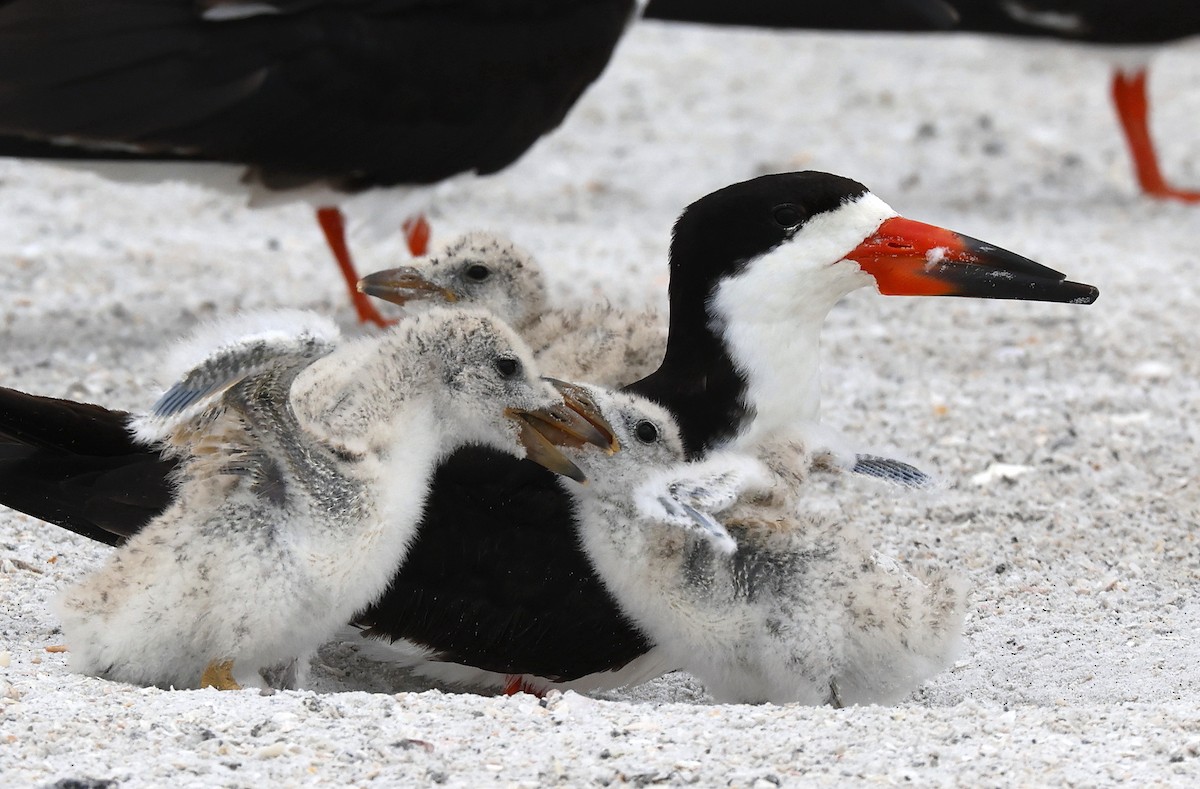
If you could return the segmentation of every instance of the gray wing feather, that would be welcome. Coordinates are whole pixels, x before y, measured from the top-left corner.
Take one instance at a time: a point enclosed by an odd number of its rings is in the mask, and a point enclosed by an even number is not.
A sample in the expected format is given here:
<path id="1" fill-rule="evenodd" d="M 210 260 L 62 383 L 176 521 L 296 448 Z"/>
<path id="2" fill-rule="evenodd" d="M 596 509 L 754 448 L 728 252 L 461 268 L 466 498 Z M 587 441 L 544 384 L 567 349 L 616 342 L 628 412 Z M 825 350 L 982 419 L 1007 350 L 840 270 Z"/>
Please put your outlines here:
<path id="1" fill-rule="evenodd" d="M 306 366 L 332 350 L 332 345 L 323 339 L 308 337 L 285 342 L 276 339 L 256 340 L 237 347 L 223 349 L 194 368 L 163 394 L 150 410 L 151 416 L 166 419 L 182 413 L 198 403 L 214 398 L 246 378 L 273 367 Z"/>
<path id="2" fill-rule="evenodd" d="M 932 477 L 914 466 L 894 459 L 871 455 L 860 454 L 856 456 L 856 460 L 852 469 L 853 473 L 874 477 L 907 487 L 916 488 L 928 487 L 932 482 Z"/>

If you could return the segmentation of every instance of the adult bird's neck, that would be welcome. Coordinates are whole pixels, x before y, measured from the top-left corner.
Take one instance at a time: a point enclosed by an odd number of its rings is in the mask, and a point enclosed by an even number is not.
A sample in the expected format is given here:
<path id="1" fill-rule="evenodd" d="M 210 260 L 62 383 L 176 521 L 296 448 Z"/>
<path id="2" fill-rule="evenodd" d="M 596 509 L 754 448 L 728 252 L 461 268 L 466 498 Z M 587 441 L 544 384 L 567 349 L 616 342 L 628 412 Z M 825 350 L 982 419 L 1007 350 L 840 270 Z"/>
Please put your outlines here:
<path id="1" fill-rule="evenodd" d="M 666 353 L 662 363 L 657 370 L 644 378 L 627 386 L 626 390 L 653 400 L 671 411 L 679 425 L 687 453 L 691 457 L 697 457 L 737 436 L 753 418 L 754 414 L 746 399 L 748 382 L 743 372 L 734 362 L 727 344 L 707 324 L 706 316 L 700 315 L 698 320 L 686 321 L 673 309 Z"/>
<path id="2" fill-rule="evenodd" d="M 655 372 L 625 388 L 655 401 L 671 411 L 678 421 L 688 455 L 694 458 L 727 444 L 750 445 L 764 438 L 803 435 L 805 429 L 820 419 L 819 335 L 824 315 L 782 323 L 762 322 L 724 329 L 719 335 L 711 330 L 685 335 L 687 339 L 676 340 L 674 325 L 664 361 Z"/>

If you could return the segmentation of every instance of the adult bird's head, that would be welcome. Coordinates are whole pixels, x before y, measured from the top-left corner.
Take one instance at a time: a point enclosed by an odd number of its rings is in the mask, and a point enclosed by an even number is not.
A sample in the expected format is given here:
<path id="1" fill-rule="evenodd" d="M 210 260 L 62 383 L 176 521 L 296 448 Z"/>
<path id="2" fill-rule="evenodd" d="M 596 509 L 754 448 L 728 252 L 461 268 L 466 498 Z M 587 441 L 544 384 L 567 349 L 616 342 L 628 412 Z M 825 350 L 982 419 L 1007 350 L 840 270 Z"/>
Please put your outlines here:
<path id="1" fill-rule="evenodd" d="M 1093 286 L 1066 281 L 1063 274 L 999 247 L 945 229 L 904 218 L 857 181 L 821 172 L 809 171 L 762 176 L 718 190 L 690 205 L 677 220 L 672 243 L 671 310 L 701 307 L 721 288 L 743 281 L 763 309 L 775 304 L 793 314 L 827 307 L 850 290 L 873 283 L 883 295 L 955 296 L 1079 303 L 1092 303 L 1099 293 Z"/>
<path id="2" fill-rule="evenodd" d="M 855 180 L 811 171 L 762 176 L 715 191 L 687 207 L 676 223 L 671 247 L 670 336 L 663 372 L 632 387 L 670 406 L 680 419 L 692 453 L 733 437 L 816 421 L 819 405 L 819 332 L 828 311 L 843 296 L 859 287 L 874 286 L 884 295 L 928 295 L 1089 303 L 1098 296 L 1094 286 L 1065 281 L 1064 275 L 1004 249 L 944 229 L 907 220 Z"/>

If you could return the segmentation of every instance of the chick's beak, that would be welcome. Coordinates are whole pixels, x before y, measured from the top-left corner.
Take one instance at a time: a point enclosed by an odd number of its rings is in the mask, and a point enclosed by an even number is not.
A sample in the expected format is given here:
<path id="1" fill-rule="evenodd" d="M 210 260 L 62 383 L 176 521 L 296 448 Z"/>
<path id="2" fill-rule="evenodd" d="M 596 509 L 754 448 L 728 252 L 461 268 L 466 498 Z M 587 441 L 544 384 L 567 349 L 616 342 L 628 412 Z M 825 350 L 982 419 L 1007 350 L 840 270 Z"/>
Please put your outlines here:
<path id="1" fill-rule="evenodd" d="M 883 222 L 874 234 L 845 256 L 875 278 L 880 293 L 886 295 L 956 296 L 1090 304 L 1098 298 L 1098 289 L 1090 285 L 1065 280 L 1064 274 L 1004 249 L 943 228 L 894 216 Z"/>
<path id="2" fill-rule="evenodd" d="M 620 450 L 620 444 L 614 434 L 611 426 L 605 419 L 600 409 L 583 386 L 549 377 L 542 377 L 558 390 L 564 402 L 574 413 L 592 427 L 594 431 L 587 431 L 589 436 L 587 442 L 606 450 L 607 454 L 611 455 Z"/>
<path id="3" fill-rule="evenodd" d="M 586 476 L 576 465 L 559 451 L 558 447 L 582 448 L 586 443 L 598 446 L 611 453 L 615 451 L 617 444 L 611 428 L 591 403 L 591 411 L 563 392 L 563 403 L 539 410 L 506 409 L 505 415 L 520 424 L 519 441 L 526 451 L 526 457 L 551 471 L 582 483 L 586 482 Z M 550 381 L 558 387 L 558 382 Z"/>
<path id="4" fill-rule="evenodd" d="M 428 299 L 440 299 L 449 303 L 457 302 L 458 298 L 451 290 L 438 285 L 426 278 L 415 268 L 406 266 L 380 271 L 367 275 L 358 281 L 357 288 L 361 293 L 400 305 L 404 304 L 411 300 Z"/>

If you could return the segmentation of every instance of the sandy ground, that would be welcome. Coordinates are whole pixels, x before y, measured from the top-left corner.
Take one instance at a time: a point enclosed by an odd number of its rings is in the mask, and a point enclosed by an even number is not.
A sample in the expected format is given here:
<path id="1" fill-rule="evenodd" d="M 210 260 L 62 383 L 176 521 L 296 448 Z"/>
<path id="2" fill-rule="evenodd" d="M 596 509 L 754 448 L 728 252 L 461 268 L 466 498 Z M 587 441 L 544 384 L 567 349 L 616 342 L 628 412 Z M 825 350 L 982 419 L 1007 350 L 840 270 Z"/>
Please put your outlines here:
<path id="1" fill-rule="evenodd" d="M 684 784 L 750 786 L 920 783 L 926 785 L 1193 784 L 1200 773 L 1199 545 L 1197 285 L 1200 280 L 1200 207 L 1156 203 L 1138 196 L 1107 97 L 1107 65 L 1086 50 L 982 40 L 724 33 L 645 25 L 625 41 L 611 68 L 559 131 L 499 178 L 438 189 L 429 211 L 439 238 L 479 226 L 506 230 L 546 261 L 559 298 L 663 302 L 668 228 L 682 206 L 714 188 L 764 172 L 814 167 L 858 178 L 904 214 L 996 242 L 1099 286 L 1102 298 L 1093 306 L 851 296 L 834 310 L 826 329 L 826 421 L 866 446 L 901 454 L 942 477 L 940 491 L 918 494 L 840 477 L 814 482 L 813 504 L 864 524 L 884 551 L 909 561 L 951 567 L 969 576 L 972 589 L 963 659 L 899 706 L 845 709 L 715 705 L 683 674 L 597 697 L 499 698 L 435 689 L 366 662 L 348 645 L 325 648 L 308 692 L 169 692 L 110 683 L 70 673 L 48 602 L 58 590 L 96 565 L 108 551 L 12 511 L 0 512 L 0 775 L 4 786 L 40 786 L 71 778 L 123 786 Z M 129 186 L 42 166 L 0 161 L 0 384 L 138 410 L 156 399 L 158 350 L 205 317 L 261 306 L 299 306 L 333 314 L 352 331 L 351 314 L 307 209 L 297 206 L 250 212 L 232 197 L 185 185 Z M 1153 62 L 1154 123 L 1169 175 L 1200 188 L 1200 60 L 1194 47 L 1162 51 Z M 403 260 L 398 239 L 362 232 L 357 249 L 366 270 Z"/>

